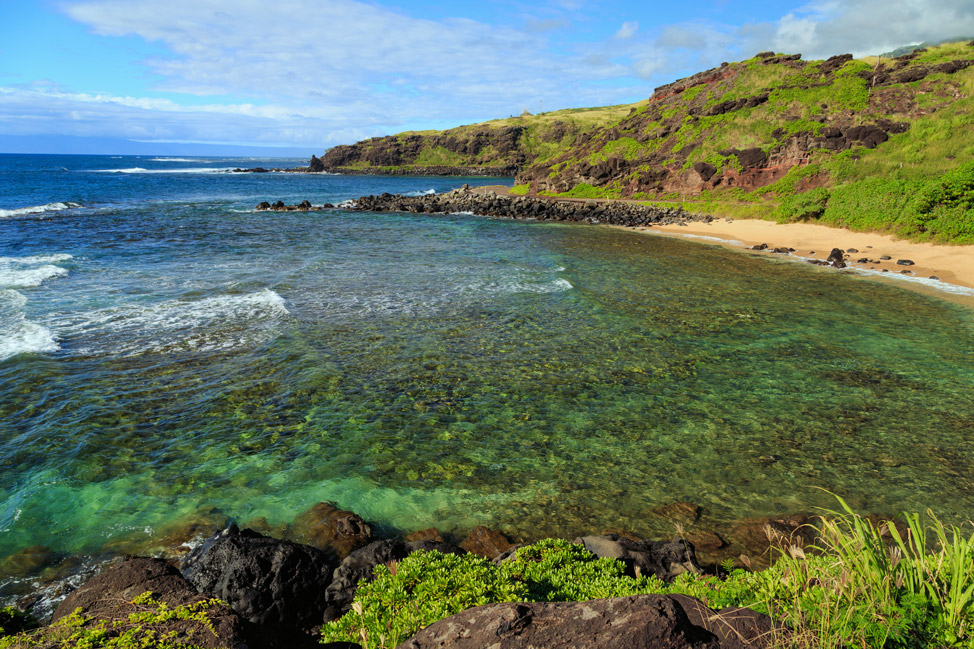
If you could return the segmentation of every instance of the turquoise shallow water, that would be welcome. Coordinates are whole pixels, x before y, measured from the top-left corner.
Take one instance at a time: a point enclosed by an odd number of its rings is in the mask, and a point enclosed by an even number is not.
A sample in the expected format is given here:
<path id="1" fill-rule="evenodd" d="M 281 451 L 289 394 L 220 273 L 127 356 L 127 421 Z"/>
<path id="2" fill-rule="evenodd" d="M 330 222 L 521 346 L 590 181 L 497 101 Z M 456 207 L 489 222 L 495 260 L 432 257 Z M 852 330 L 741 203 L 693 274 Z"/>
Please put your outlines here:
<path id="1" fill-rule="evenodd" d="M 649 513 L 657 506 L 682 499 L 699 504 L 713 521 L 806 510 L 835 502 L 822 488 L 842 495 L 864 512 L 932 508 L 952 522 L 974 516 L 974 312 L 969 308 L 871 281 L 678 240 L 598 227 L 494 220 L 466 215 L 428 216 L 342 212 L 267 214 L 249 210 L 260 199 L 331 201 L 384 191 L 445 191 L 464 179 L 146 173 L 114 174 L 89 169 L 150 167 L 154 161 L 29 157 L 35 173 L 5 155 L 5 211 L 64 202 L 70 207 L 0 217 L 0 327 L 6 327 L 7 355 L 0 360 L 0 558 L 38 543 L 60 553 L 93 553 L 122 539 L 150 537 L 209 507 L 243 522 L 263 516 L 273 525 L 285 523 L 318 501 L 330 500 L 394 531 L 433 527 L 458 532 L 483 523 L 526 538 L 623 528 L 645 536 L 666 533 Z M 198 168 L 201 162 L 154 162 L 158 166 Z"/>

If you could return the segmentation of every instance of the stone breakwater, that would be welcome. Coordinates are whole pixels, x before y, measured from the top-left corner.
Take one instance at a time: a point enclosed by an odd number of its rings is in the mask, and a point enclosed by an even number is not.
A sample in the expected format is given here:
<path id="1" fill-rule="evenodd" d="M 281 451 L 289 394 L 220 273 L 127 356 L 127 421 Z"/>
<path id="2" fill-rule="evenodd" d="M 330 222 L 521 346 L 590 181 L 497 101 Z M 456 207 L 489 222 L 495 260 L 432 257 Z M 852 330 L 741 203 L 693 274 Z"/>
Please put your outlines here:
<path id="1" fill-rule="evenodd" d="M 314 211 L 338 207 L 359 211 L 426 213 L 471 213 L 476 215 L 505 218 L 593 223 L 633 227 L 680 224 L 696 221 L 709 223 L 713 220 L 712 216 L 690 213 L 678 207 L 657 207 L 635 203 L 586 200 L 560 200 L 499 195 L 493 192 L 477 193 L 465 187 L 447 193 L 418 196 L 407 196 L 387 193 L 363 197 L 337 206 L 328 204 L 316 207 L 305 201 L 296 205 L 286 205 L 280 201 L 274 204 L 263 202 L 255 208 L 262 211 Z"/>

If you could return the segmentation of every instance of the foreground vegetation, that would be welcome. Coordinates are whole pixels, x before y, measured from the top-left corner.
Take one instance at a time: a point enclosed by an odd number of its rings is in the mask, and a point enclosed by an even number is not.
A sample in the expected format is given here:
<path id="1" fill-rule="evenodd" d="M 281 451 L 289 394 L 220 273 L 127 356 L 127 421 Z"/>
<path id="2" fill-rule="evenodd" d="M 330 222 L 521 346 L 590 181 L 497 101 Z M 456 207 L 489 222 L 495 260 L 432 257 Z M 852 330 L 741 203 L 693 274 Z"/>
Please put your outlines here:
<path id="1" fill-rule="evenodd" d="M 945 526 L 933 515 L 904 514 L 901 521 L 876 524 L 853 513 L 841 499 L 842 511 L 822 518 L 815 546 L 802 547 L 766 528 L 777 557 L 769 569 L 756 572 L 726 564 L 717 575 L 683 574 L 669 585 L 652 576 L 630 576 L 621 561 L 595 557 L 578 544 L 551 538 L 520 549 L 500 566 L 478 556 L 417 552 L 398 563 L 376 566 L 374 581 L 361 584 L 350 613 L 322 628 L 321 642 L 352 641 L 370 649 L 394 647 L 431 623 L 472 607 L 497 602 L 563 602 L 655 593 L 683 594 L 699 598 L 713 609 L 741 605 L 771 616 L 779 627 L 771 646 L 808 648 L 855 647 L 916 648 L 932 646 L 974 648 L 974 535 L 954 526 Z M 145 594 L 131 602 L 127 620 L 112 622 L 94 619 L 78 611 L 50 626 L 37 629 L 30 618 L 12 609 L 0 609 L 0 649 L 62 648 L 167 649 L 194 647 L 193 638 L 179 637 L 172 631 L 172 621 L 196 622 L 203 633 L 214 632 L 210 613 L 217 600 L 170 608 Z"/>
<path id="2" fill-rule="evenodd" d="M 419 552 L 391 567 L 377 566 L 375 581 L 361 586 L 351 612 L 322 628 L 322 641 L 354 641 L 370 648 L 395 646 L 431 623 L 474 606 L 507 601 L 573 601 L 654 593 L 678 593 L 700 598 L 712 608 L 746 606 L 771 616 L 781 627 L 774 644 L 781 647 L 974 647 L 974 534 L 966 537 L 960 528 L 943 526 L 934 516 L 904 515 L 905 531 L 899 531 L 893 523 L 877 525 L 854 514 L 842 503 L 844 511 L 825 518 L 815 548 L 790 545 L 790 539 L 776 538 L 778 558 L 768 570 L 756 572 L 730 566 L 718 576 L 682 575 L 668 585 L 654 577 L 628 576 L 621 561 L 595 557 L 579 546 L 563 540 L 545 540 L 521 549 L 499 566 L 473 555 L 458 556 Z"/>

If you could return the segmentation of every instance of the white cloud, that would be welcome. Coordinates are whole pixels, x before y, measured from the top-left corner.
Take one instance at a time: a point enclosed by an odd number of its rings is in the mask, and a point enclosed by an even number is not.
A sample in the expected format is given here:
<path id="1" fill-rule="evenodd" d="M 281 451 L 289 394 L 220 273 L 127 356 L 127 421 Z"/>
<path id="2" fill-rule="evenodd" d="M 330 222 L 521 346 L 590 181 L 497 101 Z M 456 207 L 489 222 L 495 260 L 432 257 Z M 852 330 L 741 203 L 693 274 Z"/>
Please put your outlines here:
<path id="1" fill-rule="evenodd" d="M 631 38 L 635 35 L 639 27 L 639 23 L 636 21 L 631 21 L 627 22 L 624 22 L 620 28 L 616 33 L 614 37 L 617 39 L 623 40 Z"/>
<path id="2" fill-rule="evenodd" d="M 801 8 L 784 8 L 781 19 L 765 23 L 722 24 L 706 19 L 652 28 L 652 8 L 610 19 L 621 28 L 601 42 L 564 41 L 573 30 L 564 13 L 583 11 L 592 19 L 611 12 L 577 0 L 553 0 L 532 5 L 522 28 L 496 26 L 465 18 L 434 20 L 406 15 L 373 2 L 350 0 L 240 0 L 231 6 L 224 0 L 66 0 L 64 12 L 105 37 L 136 35 L 169 53 L 143 62 L 170 100 L 66 92 L 51 84 L 0 91 L 0 132 L 91 134 L 183 140 L 253 141 L 321 146 L 432 123 L 461 123 L 509 115 L 543 100 L 546 108 L 605 105 L 647 97 L 655 85 L 767 49 L 824 57 L 840 52 L 873 53 L 918 40 L 934 40 L 974 29 L 974 0 L 813 0 Z M 215 97 L 204 106 L 185 107 L 178 104 L 178 93 Z M 220 101 L 227 96 L 239 98 L 229 105 Z"/>

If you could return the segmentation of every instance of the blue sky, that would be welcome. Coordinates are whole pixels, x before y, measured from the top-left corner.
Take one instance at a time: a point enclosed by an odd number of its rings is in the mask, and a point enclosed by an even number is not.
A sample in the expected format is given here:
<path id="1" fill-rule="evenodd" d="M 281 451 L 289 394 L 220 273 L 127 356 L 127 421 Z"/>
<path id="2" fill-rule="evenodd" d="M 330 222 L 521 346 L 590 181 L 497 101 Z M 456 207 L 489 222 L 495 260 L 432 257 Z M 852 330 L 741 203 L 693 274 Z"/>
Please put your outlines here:
<path id="1" fill-rule="evenodd" d="M 537 109 L 542 101 L 545 110 L 632 102 L 648 97 L 657 85 L 767 49 L 822 58 L 838 53 L 871 54 L 909 43 L 967 35 L 974 30 L 974 0 L 813 0 L 809 2 L 762 2 L 715 0 L 688 2 L 547 0 L 466 2 L 311 0 L 0 0 L 0 137 L 69 136 L 167 143 L 182 142 L 276 146 L 319 152 L 332 145 L 405 130 L 448 127 Z"/>

